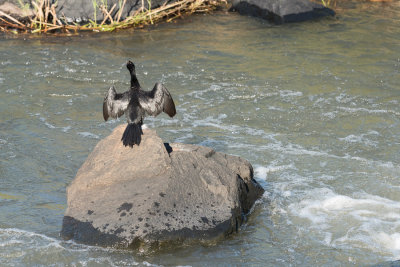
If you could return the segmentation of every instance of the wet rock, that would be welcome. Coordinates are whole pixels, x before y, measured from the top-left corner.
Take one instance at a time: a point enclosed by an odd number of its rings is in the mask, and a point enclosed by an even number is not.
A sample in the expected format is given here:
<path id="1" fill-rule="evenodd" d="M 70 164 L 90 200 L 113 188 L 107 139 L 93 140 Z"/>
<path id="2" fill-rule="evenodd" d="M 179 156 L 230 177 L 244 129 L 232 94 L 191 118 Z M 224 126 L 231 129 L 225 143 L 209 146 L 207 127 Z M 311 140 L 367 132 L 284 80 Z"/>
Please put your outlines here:
<path id="1" fill-rule="evenodd" d="M 175 2 L 175 0 L 157 0 L 147 1 L 131 0 L 127 0 L 124 6 L 121 5 L 123 1 L 119 0 L 106 0 L 108 1 L 96 0 L 91 1 L 85 0 L 58 0 L 56 10 L 60 17 L 65 17 L 70 22 L 74 21 L 79 23 L 84 22 L 91 20 L 100 22 L 104 19 L 104 15 L 100 8 L 103 3 L 107 3 L 107 10 L 110 11 L 115 3 L 115 7 L 111 13 L 111 14 L 115 19 L 122 8 L 121 20 L 125 19 L 127 16 L 132 15 L 136 11 L 141 8 L 143 2 L 145 9 L 149 9 L 149 2 L 151 5 L 151 9 L 157 8 L 165 3 L 167 4 Z"/>
<path id="2" fill-rule="evenodd" d="M 126 125 L 121 125 L 115 129 L 111 135 L 99 142 L 80 169 L 75 178 L 67 188 L 68 206 L 64 217 L 61 235 L 65 238 L 92 245 L 124 247 L 123 248 L 156 247 L 172 243 L 177 244 L 213 240 L 237 231 L 256 200 L 263 194 L 264 190 L 253 178 L 253 169 L 249 162 L 241 158 L 220 153 L 206 147 L 178 143 L 164 144 L 153 130 L 144 130 L 141 146 L 124 147 L 120 140 Z"/>
<path id="3" fill-rule="evenodd" d="M 248 15 L 270 20 L 277 24 L 289 22 L 297 22 L 315 19 L 326 16 L 334 16 L 336 12 L 320 4 L 306 0 L 232 0 L 232 11 L 237 11 L 243 15 Z"/>

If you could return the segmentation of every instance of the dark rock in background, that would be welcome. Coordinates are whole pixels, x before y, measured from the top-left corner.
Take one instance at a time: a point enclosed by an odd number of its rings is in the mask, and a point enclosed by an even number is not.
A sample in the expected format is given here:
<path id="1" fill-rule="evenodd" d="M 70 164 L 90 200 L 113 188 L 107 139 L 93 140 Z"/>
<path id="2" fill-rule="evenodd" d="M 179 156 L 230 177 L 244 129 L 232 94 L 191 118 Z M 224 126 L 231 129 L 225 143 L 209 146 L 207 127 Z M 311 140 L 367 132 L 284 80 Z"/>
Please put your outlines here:
<path id="1" fill-rule="evenodd" d="M 243 15 L 248 15 L 258 17 L 272 21 L 277 24 L 289 22 L 297 22 L 315 19 L 326 16 L 334 16 L 336 12 L 320 4 L 312 2 L 308 0 L 233 0 L 231 11 L 237 11 Z"/>
<path id="2" fill-rule="evenodd" d="M 241 158 L 220 153 L 206 147 L 178 143 L 164 144 L 154 131 L 145 129 L 140 146 L 124 147 L 120 140 L 126 125 L 121 125 L 115 129 L 111 135 L 99 142 L 80 169 L 75 178 L 67 189 L 68 206 L 64 218 L 61 234 L 64 238 L 91 245 L 112 246 L 137 249 L 174 244 L 189 243 L 215 240 L 236 231 L 255 202 L 265 191 L 253 178 L 253 169 L 249 162 Z"/>
<path id="3" fill-rule="evenodd" d="M 103 12 L 100 10 L 100 6 L 107 2 L 108 9 L 106 10 L 110 10 L 115 3 L 116 6 L 111 14 L 114 17 L 118 13 L 122 6 L 123 1 L 121 0 L 76 0 L 58 0 L 56 10 L 59 17 L 66 17 L 67 21 L 71 22 L 74 21 L 79 22 L 83 22 L 91 20 L 99 22 L 103 20 L 104 18 Z M 149 3 L 151 3 L 151 9 L 161 6 L 165 3 L 168 4 L 176 1 L 174 0 L 153 0 L 149 1 L 145 0 L 127 0 L 122 10 L 121 19 L 122 20 L 136 11 L 141 8 L 143 3 L 145 9 L 149 9 Z"/>

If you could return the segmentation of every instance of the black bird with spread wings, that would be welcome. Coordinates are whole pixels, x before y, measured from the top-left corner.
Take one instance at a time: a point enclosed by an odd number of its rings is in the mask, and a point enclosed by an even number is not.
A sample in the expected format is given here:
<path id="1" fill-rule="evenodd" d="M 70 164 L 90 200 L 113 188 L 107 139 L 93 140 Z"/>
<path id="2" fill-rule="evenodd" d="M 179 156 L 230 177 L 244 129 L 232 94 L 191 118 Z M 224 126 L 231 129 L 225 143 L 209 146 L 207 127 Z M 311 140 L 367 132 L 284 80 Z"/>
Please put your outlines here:
<path id="1" fill-rule="evenodd" d="M 128 61 L 126 66 L 130 73 L 131 77 L 131 83 L 130 90 L 123 93 L 117 93 L 113 86 L 107 91 L 103 104 L 103 116 L 106 122 L 109 117 L 118 118 L 124 114 L 126 115 L 128 124 L 121 139 L 124 145 L 132 147 L 136 144 L 139 145 L 141 141 L 142 129 L 143 120 L 145 116 L 156 116 L 162 112 L 166 113 L 172 118 L 176 113 L 175 104 L 167 88 L 162 83 L 156 83 L 154 87 L 151 91 L 143 91 L 136 77 L 135 65 L 130 61 Z"/>

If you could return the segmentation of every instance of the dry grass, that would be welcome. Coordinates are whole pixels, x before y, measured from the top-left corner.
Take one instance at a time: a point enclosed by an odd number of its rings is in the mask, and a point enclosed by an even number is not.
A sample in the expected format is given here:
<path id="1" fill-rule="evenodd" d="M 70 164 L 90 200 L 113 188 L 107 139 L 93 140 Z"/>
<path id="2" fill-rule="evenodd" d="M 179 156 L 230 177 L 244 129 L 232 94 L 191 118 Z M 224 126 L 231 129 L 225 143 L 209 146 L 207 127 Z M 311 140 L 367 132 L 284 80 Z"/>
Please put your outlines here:
<path id="1" fill-rule="evenodd" d="M 92 21 L 83 25 L 75 23 L 68 23 L 66 18 L 58 17 L 56 13 L 55 6 L 50 0 L 38 0 L 32 1 L 35 11 L 35 15 L 26 23 L 19 21 L 11 16 L 0 11 L 0 31 L 16 33 L 22 32 L 31 33 L 67 33 L 85 31 L 93 31 L 98 32 L 142 26 L 156 23 L 160 21 L 170 21 L 186 14 L 210 12 L 220 6 L 226 4 L 226 0 L 181 0 L 167 5 L 167 4 L 155 9 L 145 9 L 142 0 L 142 7 L 134 14 L 121 21 L 121 16 L 126 0 L 121 1 L 121 7 L 114 17 L 111 15 L 116 7 L 116 3 L 109 9 L 104 6 L 98 6 L 104 16 L 103 22 L 99 23 Z"/>

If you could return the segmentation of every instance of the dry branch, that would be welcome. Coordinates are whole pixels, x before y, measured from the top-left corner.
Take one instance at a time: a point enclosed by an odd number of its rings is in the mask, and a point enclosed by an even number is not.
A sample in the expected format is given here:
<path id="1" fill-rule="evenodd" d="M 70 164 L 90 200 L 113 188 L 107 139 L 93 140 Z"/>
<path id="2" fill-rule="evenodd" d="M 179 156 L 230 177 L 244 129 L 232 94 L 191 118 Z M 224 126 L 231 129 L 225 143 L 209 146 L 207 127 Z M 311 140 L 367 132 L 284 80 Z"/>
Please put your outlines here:
<path id="1" fill-rule="evenodd" d="M 9 15 L 1 11 L 0 12 L 0 16 L 4 17 L 10 20 L 19 25 L 24 26 L 26 26 L 20 22 L 16 19 Z"/>
<path id="2" fill-rule="evenodd" d="M 120 8 L 117 19 L 117 24 L 119 22 L 122 14 L 123 9 L 126 3 L 126 0 L 124 0 L 122 6 Z"/>

